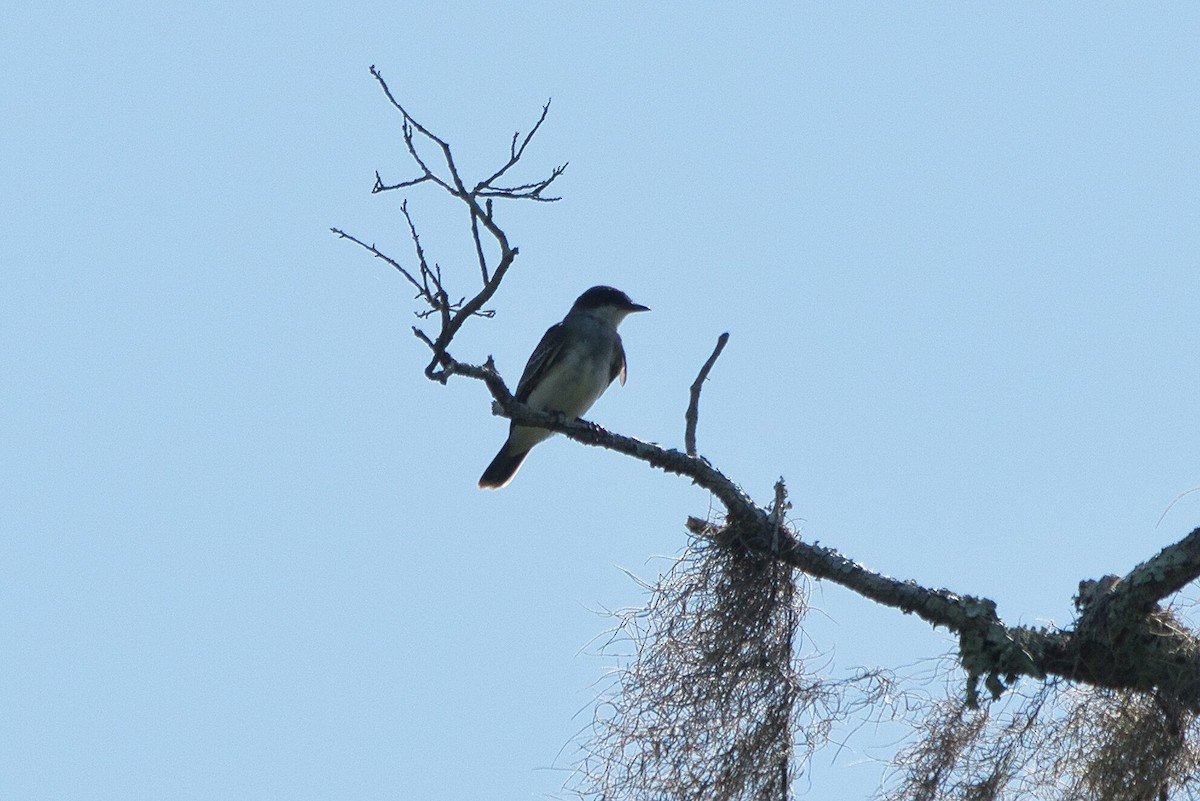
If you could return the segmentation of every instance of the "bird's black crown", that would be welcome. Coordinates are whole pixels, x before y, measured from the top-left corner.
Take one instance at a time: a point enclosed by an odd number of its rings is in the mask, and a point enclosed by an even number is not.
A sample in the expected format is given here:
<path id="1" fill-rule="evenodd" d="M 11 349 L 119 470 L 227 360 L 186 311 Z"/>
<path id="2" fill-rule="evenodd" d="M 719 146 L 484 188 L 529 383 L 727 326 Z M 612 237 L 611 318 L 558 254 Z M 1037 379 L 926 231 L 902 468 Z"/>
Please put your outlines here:
<path id="1" fill-rule="evenodd" d="M 594 309 L 609 306 L 625 309 L 639 309 L 644 308 L 632 301 L 626 293 L 609 286 L 594 286 L 580 295 L 573 305 L 573 309 Z"/>

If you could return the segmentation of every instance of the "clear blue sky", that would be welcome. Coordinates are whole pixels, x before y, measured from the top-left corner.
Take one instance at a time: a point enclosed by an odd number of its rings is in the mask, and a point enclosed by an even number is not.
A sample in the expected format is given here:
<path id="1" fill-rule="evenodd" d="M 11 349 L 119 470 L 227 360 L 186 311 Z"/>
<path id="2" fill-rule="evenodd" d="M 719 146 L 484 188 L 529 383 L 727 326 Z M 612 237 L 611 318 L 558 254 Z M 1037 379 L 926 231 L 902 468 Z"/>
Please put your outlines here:
<path id="1" fill-rule="evenodd" d="M 624 458 L 557 439 L 539 447 L 508 490 L 483 494 L 474 483 L 505 434 L 481 386 L 463 379 L 443 388 L 422 379 L 426 354 L 411 334 L 412 293 L 392 272 L 327 232 L 339 225 L 408 258 L 397 195 L 369 196 L 374 169 L 391 181 L 408 175 L 395 115 L 366 71 L 376 63 L 414 113 L 453 143 L 471 175 L 493 166 L 551 96 L 551 119 L 528 155 L 531 173 L 570 160 L 559 205 L 505 208 L 500 214 L 522 255 L 496 302 L 498 317 L 465 329 L 455 355 L 477 361 L 491 353 L 512 382 L 541 333 L 587 285 L 609 282 L 655 310 L 624 325 L 630 381 L 602 398 L 591 417 L 622 432 L 678 447 L 688 384 L 722 330 L 733 336 L 703 396 L 700 450 L 762 501 L 783 474 L 805 534 L 891 575 L 993 597 L 1009 622 L 1067 621 L 1078 580 L 1126 570 L 1200 523 L 1200 494 L 1185 497 L 1155 526 L 1174 496 L 1199 485 L 1200 13 L 1191 7 L 796 5 L 394 3 L 110 5 L 100 8 L 30 5 L 8 13 L 0 33 L 0 336 L 0 797 L 27 799 L 534 799 L 558 792 L 602 674 L 614 663 L 588 644 L 611 624 L 596 611 L 639 603 L 641 593 L 621 568 L 650 579 L 685 544 L 684 517 L 709 510 L 706 494 Z M 808 633 L 837 675 L 859 664 L 906 665 L 950 648 L 946 636 L 822 584 Z M 866 734 L 812 765 L 812 797 L 862 797 L 875 786 L 886 747 Z M 410 200 L 433 257 L 469 292 L 458 213 L 428 191 Z"/>

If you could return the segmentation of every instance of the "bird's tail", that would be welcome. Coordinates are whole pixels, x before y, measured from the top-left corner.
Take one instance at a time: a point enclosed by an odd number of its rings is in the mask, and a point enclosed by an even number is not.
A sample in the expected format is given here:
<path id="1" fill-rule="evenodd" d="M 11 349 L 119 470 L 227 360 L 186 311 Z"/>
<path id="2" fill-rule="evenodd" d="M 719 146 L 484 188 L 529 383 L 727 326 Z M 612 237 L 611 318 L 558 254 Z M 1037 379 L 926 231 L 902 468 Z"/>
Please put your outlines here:
<path id="1" fill-rule="evenodd" d="M 529 452 L 529 448 L 511 454 L 507 441 L 486 469 L 479 480 L 478 485 L 481 489 L 499 489 L 508 485 L 516 474 Z"/>

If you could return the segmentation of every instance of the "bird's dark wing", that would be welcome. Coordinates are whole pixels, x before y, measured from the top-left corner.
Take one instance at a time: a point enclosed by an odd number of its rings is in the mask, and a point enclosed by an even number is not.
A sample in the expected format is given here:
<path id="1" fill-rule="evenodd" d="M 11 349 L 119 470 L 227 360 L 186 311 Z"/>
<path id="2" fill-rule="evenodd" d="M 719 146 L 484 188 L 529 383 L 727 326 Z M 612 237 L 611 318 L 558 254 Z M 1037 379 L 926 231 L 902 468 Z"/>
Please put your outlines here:
<path id="1" fill-rule="evenodd" d="M 612 380 L 619 377 L 622 387 L 626 381 L 626 360 L 622 342 L 618 337 L 612 360 L 610 367 L 610 377 L 609 382 L 611 385 Z"/>
<path id="2" fill-rule="evenodd" d="M 562 348 L 564 337 L 564 329 L 562 323 L 558 323 L 548 329 L 533 352 L 520 378 L 515 395 L 516 400 L 523 403 L 527 402 L 529 395 L 547 369 L 557 358 Z"/>

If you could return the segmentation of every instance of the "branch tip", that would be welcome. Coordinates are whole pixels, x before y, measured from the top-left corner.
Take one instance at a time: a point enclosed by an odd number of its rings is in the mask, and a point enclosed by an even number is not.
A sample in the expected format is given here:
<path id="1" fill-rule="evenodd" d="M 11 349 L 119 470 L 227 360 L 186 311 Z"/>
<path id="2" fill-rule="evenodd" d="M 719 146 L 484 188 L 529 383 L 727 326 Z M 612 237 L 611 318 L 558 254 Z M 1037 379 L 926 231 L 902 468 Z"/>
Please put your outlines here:
<path id="1" fill-rule="evenodd" d="M 728 342 L 729 333 L 725 332 L 719 336 L 714 350 L 702 367 L 690 389 L 690 401 L 685 416 L 685 447 L 687 455 L 695 458 L 697 454 L 696 441 L 696 430 L 698 422 L 698 412 L 700 393 L 709 373 Z"/>

